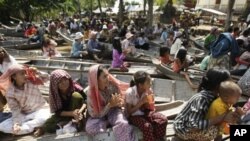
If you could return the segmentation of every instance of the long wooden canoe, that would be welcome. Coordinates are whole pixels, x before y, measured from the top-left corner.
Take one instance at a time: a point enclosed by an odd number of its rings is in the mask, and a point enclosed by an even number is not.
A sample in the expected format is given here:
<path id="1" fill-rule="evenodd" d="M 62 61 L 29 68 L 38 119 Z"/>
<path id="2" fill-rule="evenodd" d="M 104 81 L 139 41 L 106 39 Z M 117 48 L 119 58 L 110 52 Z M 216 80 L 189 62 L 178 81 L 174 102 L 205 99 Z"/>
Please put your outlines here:
<path id="1" fill-rule="evenodd" d="M 68 71 L 77 72 L 87 72 L 90 66 L 91 66 L 97 63 L 85 62 L 80 62 L 72 61 L 60 60 L 36 59 L 32 59 L 29 64 L 40 69 L 47 69 L 51 70 L 58 69 L 64 69 Z M 129 75 L 133 74 L 137 71 L 139 70 L 143 70 L 147 72 L 152 76 L 157 77 L 165 77 L 164 75 L 157 72 L 155 67 L 151 65 L 139 65 L 135 64 L 135 65 L 132 64 L 130 68 L 129 66 L 129 70 L 128 72 L 112 71 L 113 74 L 120 74 Z M 108 67 L 112 64 L 102 64 Z"/>
<path id="2" fill-rule="evenodd" d="M 24 32 L 16 32 L 14 28 L 12 29 L 0 28 L 0 33 L 3 34 L 4 34 L 4 36 L 20 37 L 24 37 Z"/>
<path id="3" fill-rule="evenodd" d="M 41 49 L 41 44 L 39 43 L 33 43 L 27 44 L 29 43 L 25 43 L 23 44 L 14 44 L 10 45 L 0 46 L 2 47 L 10 49 L 27 50 L 36 49 Z"/>
<path id="4" fill-rule="evenodd" d="M 69 44 L 72 45 L 73 41 L 73 39 L 68 36 L 60 31 L 60 30 L 55 31 Z"/>

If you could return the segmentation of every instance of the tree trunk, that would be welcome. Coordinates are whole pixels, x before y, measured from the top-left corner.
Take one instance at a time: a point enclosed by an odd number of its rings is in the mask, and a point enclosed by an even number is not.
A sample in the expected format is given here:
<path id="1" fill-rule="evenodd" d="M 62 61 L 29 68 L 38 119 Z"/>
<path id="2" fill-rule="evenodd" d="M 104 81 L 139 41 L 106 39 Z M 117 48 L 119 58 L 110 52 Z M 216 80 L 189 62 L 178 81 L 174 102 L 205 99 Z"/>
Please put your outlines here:
<path id="1" fill-rule="evenodd" d="M 90 17 L 92 20 L 93 14 L 93 0 L 90 0 Z"/>
<path id="2" fill-rule="evenodd" d="M 79 14 L 80 22 L 82 22 L 81 9 L 81 5 L 80 0 L 78 0 L 78 8 Z"/>
<path id="3" fill-rule="evenodd" d="M 102 11 L 101 1 L 99 0 L 98 1 L 98 5 L 100 12 L 101 16 L 103 14 Z"/>
<path id="4" fill-rule="evenodd" d="M 146 15 L 146 10 L 147 0 L 144 0 L 143 5 L 143 13 L 145 17 Z"/>
<path id="5" fill-rule="evenodd" d="M 227 16 L 226 18 L 225 25 L 225 29 L 223 30 L 227 31 L 230 26 L 232 16 L 234 3 L 235 3 L 235 0 L 228 0 Z"/>
<path id="6" fill-rule="evenodd" d="M 153 25 L 153 7 L 154 1 L 152 0 L 148 0 L 148 20 L 147 18 L 148 22 L 148 27 L 152 27 Z"/>
<path id="7" fill-rule="evenodd" d="M 24 20 L 28 22 L 31 22 L 31 9 L 30 5 L 29 0 L 23 0 L 22 3 L 23 6 L 21 7 L 24 9 L 22 9 L 24 16 Z"/>
<path id="8" fill-rule="evenodd" d="M 119 25 L 121 28 L 123 21 L 123 17 L 124 9 L 124 5 L 123 0 L 120 0 L 119 6 L 118 19 Z"/>

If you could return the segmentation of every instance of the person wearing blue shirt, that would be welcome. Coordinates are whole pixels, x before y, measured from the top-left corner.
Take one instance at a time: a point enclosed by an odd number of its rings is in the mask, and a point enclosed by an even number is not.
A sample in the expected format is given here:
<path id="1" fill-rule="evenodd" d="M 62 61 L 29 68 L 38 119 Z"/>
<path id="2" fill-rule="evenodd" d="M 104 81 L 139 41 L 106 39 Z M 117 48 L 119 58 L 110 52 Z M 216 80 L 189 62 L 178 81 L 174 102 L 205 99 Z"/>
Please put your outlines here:
<path id="1" fill-rule="evenodd" d="M 96 32 L 91 32 L 90 35 L 90 39 L 88 41 L 88 52 L 97 62 L 101 62 L 102 60 L 103 59 L 99 57 L 100 53 L 103 52 L 103 48 L 102 47 L 98 42 L 96 39 Z"/>
<path id="2" fill-rule="evenodd" d="M 74 39 L 72 46 L 71 55 L 71 57 L 82 57 L 88 54 L 87 51 L 84 50 L 83 35 L 81 32 L 77 32 Z"/>

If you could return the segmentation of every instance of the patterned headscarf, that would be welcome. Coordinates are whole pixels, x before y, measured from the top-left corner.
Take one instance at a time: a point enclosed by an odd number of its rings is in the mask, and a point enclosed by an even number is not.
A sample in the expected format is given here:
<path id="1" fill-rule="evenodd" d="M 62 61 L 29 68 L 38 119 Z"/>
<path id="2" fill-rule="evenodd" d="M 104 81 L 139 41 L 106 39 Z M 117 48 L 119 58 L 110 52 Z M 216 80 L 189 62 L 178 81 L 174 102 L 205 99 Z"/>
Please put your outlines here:
<path id="1" fill-rule="evenodd" d="M 15 64 L 15 65 L 10 66 L 8 70 L 3 74 L 0 76 L 0 90 L 2 93 L 2 94 L 6 95 L 5 94 L 9 87 L 11 83 L 11 76 L 16 73 L 25 69 L 24 66 Z"/>
<path id="2" fill-rule="evenodd" d="M 0 76 L 0 90 L 4 96 L 11 83 L 11 76 L 16 73 L 20 71 L 25 70 L 27 76 L 28 82 L 29 80 L 32 84 L 37 85 L 41 85 L 43 84 L 43 80 L 39 77 L 41 76 L 37 76 L 35 71 L 34 70 L 34 69 L 27 67 L 29 66 L 25 66 L 18 64 L 14 64 L 10 66 L 7 71 Z"/>
<path id="3" fill-rule="evenodd" d="M 57 69 L 58 70 L 54 70 L 51 74 L 50 79 L 49 96 L 50 109 L 52 113 L 56 112 L 56 111 L 61 109 L 62 107 L 62 100 L 59 93 L 58 83 L 63 79 L 61 78 L 65 78 L 69 79 L 69 89 L 70 89 L 68 94 L 66 95 L 68 96 L 72 95 L 72 93 L 74 90 L 73 82 L 71 77 L 67 72 L 63 70 Z"/>
<path id="4" fill-rule="evenodd" d="M 103 101 L 100 96 L 98 84 L 98 80 L 97 76 L 98 68 L 101 66 L 99 65 L 95 65 L 91 67 L 90 66 L 88 78 L 89 86 L 88 94 L 86 95 L 90 96 L 90 98 L 92 102 L 93 105 L 91 105 L 93 108 L 95 114 L 96 114 L 100 113 L 103 109 L 105 107 L 101 106 L 103 105 Z M 129 84 L 121 81 L 117 79 L 110 74 L 108 76 L 109 82 L 118 87 L 119 94 L 121 94 L 124 99 L 126 91 L 129 87 Z"/>

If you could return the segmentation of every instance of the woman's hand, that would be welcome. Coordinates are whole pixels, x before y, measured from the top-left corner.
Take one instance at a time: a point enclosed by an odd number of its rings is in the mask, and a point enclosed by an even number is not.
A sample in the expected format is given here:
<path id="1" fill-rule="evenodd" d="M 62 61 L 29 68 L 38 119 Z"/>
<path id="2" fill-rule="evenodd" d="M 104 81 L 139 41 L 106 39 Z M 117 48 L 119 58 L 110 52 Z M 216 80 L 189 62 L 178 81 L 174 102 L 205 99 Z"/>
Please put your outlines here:
<path id="1" fill-rule="evenodd" d="M 149 103 L 147 96 L 144 96 L 139 102 L 140 105 L 145 105 L 143 104 Z"/>
<path id="2" fill-rule="evenodd" d="M 83 117 L 82 113 L 79 112 L 79 109 L 74 109 L 76 110 L 72 111 L 72 116 L 73 116 L 75 120 L 80 121 Z"/>
<path id="3" fill-rule="evenodd" d="M 122 107 L 123 103 L 124 105 L 124 100 L 122 99 L 120 95 L 116 94 L 112 94 L 112 97 L 110 101 L 110 106 L 111 108 L 116 107 Z"/>

